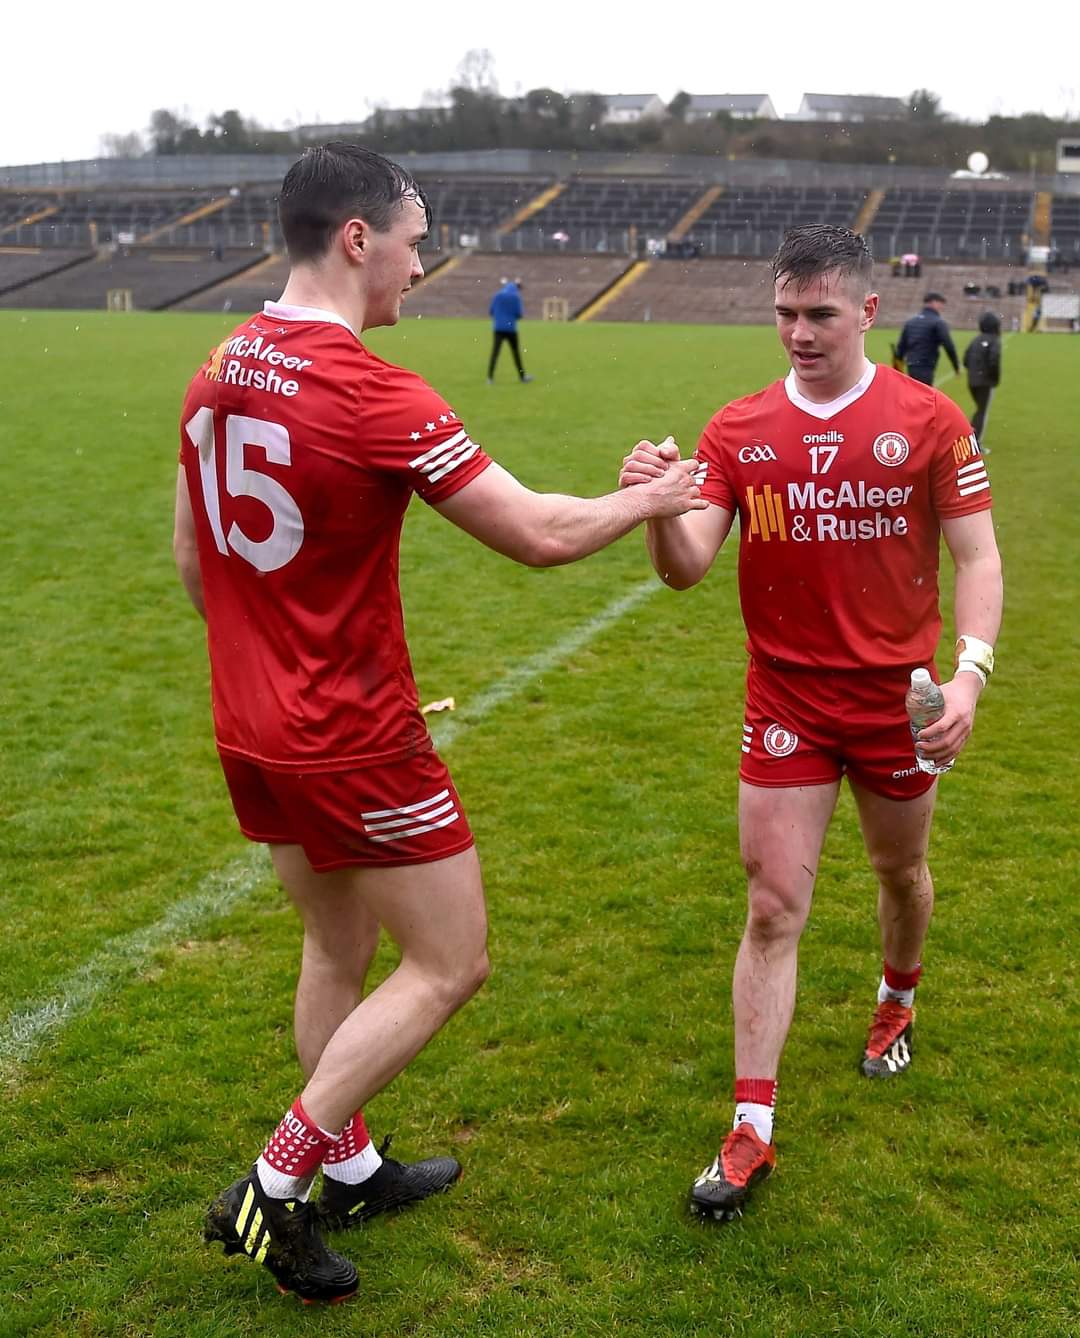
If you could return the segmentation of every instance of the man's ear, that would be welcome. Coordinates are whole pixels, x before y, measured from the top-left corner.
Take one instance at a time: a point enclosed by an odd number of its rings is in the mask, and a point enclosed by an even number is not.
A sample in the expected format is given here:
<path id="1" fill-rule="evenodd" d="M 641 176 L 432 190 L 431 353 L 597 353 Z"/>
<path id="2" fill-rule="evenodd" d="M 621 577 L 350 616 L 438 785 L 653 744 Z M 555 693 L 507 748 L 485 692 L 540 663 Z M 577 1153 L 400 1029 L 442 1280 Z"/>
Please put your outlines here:
<path id="1" fill-rule="evenodd" d="M 350 218 L 342 226 L 340 235 L 342 247 L 348 260 L 357 264 L 363 264 L 365 259 L 370 235 L 370 229 L 365 220 L 358 218 Z"/>
<path id="2" fill-rule="evenodd" d="M 869 293 L 866 297 L 863 306 L 862 319 L 860 328 L 862 332 L 868 331 L 874 323 L 877 313 L 880 299 L 878 293 Z"/>

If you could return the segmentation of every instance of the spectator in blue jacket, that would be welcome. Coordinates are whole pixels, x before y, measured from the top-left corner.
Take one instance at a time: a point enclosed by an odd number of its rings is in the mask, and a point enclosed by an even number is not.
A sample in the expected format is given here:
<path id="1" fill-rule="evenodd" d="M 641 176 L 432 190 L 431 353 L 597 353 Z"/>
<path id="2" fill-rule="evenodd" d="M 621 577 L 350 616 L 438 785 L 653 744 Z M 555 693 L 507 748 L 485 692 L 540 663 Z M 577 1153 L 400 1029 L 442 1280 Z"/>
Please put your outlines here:
<path id="1" fill-rule="evenodd" d="M 523 315 L 520 278 L 512 281 L 504 279 L 500 288 L 491 300 L 489 310 L 493 323 L 494 339 L 488 368 L 487 381 L 492 384 L 497 359 L 504 342 L 509 344 L 515 363 L 519 379 L 522 383 L 530 382 L 533 378 L 525 373 L 522 362 L 516 325 Z"/>
<path id="2" fill-rule="evenodd" d="M 959 359 L 947 324 L 941 314 L 946 301 L 942 294 L 931 291 L 924 296 L 924 308 L 904 325 L 895 354 L 906 363 L 908 376 L 932 387 L 940 349 L 944 349 L 957 374 L 960 369 Z"/>

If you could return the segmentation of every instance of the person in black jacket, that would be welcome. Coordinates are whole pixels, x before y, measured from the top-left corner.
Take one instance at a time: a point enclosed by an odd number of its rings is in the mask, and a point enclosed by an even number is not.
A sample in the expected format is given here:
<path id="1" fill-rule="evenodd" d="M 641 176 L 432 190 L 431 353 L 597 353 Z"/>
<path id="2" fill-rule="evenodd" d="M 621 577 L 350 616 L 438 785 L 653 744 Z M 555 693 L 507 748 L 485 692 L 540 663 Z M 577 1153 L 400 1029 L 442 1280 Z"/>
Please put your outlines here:
<path id="1" fill-rule="evenodd" d="M 932 386 L 940 349 L 944 349 L 955 370 L 959 374 L 960 366 L 956 350 L 947 324 L 940 313 L 946 302 L 944 296 L 934 291 L 925 294 L 923 310 L 907 321 L 903 328 L 895 355 L 906 362 L 908 376 Z"/>
<path id="2" fill-rule="evenodd" d="M 1001 358 L 1000 319 L 992 312 L 984 312 L 979 321 L 979 333 L 965 349 L 964 360 L 969 390 L 975 402 L 975 412 L 971 419 L 973 432 L 985 451 L 982 439 L 993 391 L 1000 384 Z"/>

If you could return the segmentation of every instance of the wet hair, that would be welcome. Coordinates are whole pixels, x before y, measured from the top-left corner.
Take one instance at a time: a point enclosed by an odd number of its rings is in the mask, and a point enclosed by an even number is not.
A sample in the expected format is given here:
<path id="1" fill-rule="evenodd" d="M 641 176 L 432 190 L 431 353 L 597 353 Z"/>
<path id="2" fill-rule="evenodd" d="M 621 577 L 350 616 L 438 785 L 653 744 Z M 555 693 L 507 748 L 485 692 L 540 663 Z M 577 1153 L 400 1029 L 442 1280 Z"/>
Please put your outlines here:
<path id="1" fill-rule="evenodd" d="M 847 228 L 823 224 L 813 224 L 790 229 L 772 260 L 772 273 L 774 282 L 793 283 L 799 292 L 824 275 L 836 271 L 842 280 L 854 280 L 864 293 L 870 289 L 873 259 L 863 237 Z"/>
<path id="2" fill-rule="evenodd" d="M 388 231 L 406 199 L 413 199 L 423 207 L 430 228 L 432 211 L 421 189 L 409 173 L 382 155 L 347 142 L 333 142 L 307 149 L 286 173 L 278 197 L 278 216 L 291 263 L 321 259 L 329 250 L 336 230 L 350 217 L 363 218 L 376 233 Z"/>
<path id="3" fill-rule="evenodd" d="M 1001 325 L 999 317 L 991 311 L 987 311 L 982 314 L 979 319 L 979 328 L 980 332 L 988 334 L 1000 334 L 1001 330 Z"/>

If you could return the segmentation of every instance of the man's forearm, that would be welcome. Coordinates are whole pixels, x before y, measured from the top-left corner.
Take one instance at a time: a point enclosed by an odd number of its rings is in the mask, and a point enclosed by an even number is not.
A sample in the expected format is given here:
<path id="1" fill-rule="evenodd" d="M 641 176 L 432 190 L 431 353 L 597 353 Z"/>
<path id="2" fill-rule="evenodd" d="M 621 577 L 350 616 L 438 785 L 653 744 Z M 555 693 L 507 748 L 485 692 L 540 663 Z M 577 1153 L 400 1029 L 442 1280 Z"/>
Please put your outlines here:
<path id="1" fill-rule="evenodd" d="M 655 514 L 655 503 L 651 495 L 639 489 L 624 489 L 616 493 L 589 499 L 554 494 L 542 495 L 543 509 L 534 526 L 533 549 L 530 566 L 552 566 L 572 562 L 595 552 L 618 539 Z"/>
<path id="2" fill-rule="evenodd" d="M 976 637 L 992 646 L 996 641 L 1000 628 L 1003 600 L 1003 591 L 1000 558 L 994 553 L 957 566 L 955 581 L 955 617 L 957 634 Z"/>
<path id="3" fill-rule="evenodd" d="M 646 527 L 646 544 L 653 567 L 664 583 L 675 589 L 685 589 L 698 583 L 704 576 L 710 563 L 682 517 L 649 520 Z"/>

